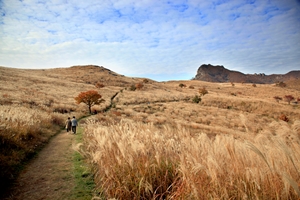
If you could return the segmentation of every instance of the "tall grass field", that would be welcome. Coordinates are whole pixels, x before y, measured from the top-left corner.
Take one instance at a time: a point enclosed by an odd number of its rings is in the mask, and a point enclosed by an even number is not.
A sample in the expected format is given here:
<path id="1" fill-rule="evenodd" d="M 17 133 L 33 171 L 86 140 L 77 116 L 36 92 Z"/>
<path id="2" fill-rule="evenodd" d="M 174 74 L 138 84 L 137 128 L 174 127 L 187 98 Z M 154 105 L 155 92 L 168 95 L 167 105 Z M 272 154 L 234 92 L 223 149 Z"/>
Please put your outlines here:
<path id="1" fill-rule="evenodd" d="M 300 83 L 299 79 L 288 82 L 282 87 L 276 84 L 228 83 L 213 83 L 193 80 L 158 82 L 143 78 L 125 77 L 102 67 L 94 66 L 73 66 L 75 67 L 40 70 L 25 70 L 0 67 L 0 196 L 9 182 L 13 182 L 28 160 L 34 156 L 53 136 L 64 129 L 64 123 L 67 118 L 74 116 L 78 118 L 89 115 L 87 105 L 76 103 L 74 98 L 80 93 L 90 90 L 97 90 L 104 100 L 101 104 L 92 107 L 96 114 L 88 117 L 82 125 L 83 132 L 80 150 L 85 160 L 91 166 L 98 195 L 93 199 L 240 199 L 267 199 L 285 200 L 300 199 Z M 286 96 L 294 96 L 293 100 L 287 101 Z"/>
<path id="2" fill-rule="evenodd" d="M 146 123 L 122 120 L 118 124 L 111 123 L 104 125 L 98 122 L 90 121 L 85 131 L 85 144 L 87 148 L 87 154 L 94 168 L 97 187 L 104 199 L 114 198 L 119 199 L 297 199 L 300 195 L 299 186 L 300 170 L 300 142 L 299 138 L 289 138 L 262 134 L 258 134 L 252 137 L 242 137 L 236 138 L 232 135 L 218 135 L 213 138 L 204 133 L 194 134 L 180 125 L 176 126 L 164 125 L 158 129 L 151 123 Z"/>

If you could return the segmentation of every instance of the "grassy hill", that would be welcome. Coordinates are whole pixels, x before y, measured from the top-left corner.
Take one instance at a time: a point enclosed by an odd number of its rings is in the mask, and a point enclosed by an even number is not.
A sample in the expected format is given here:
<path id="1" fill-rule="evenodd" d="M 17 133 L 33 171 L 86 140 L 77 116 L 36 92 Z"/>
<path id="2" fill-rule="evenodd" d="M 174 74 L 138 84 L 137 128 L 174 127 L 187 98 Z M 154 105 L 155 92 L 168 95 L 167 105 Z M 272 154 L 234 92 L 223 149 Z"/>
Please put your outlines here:
<path id="1" fill-rule="evenodd" d="M 173 195 L 179 198 L 199 198 L 209 194 L 214 198 L 222 196 L 230 198 L 240 198 L 245 193 L 248 197 L 273 198 L 272 194 L 288 199 L 296 197 L 299 190 L 299 171 L 300 111 L 299 107 L 300 89 L 299 79 L 286 83 L 286 88 L 271 84 L 213 83 L 194 80 L 159 82 L 144 78 L 134 78 L 120 75 L 105 68 L 92 65 L 40 70 L 18 69 L 0 67 L 0 137 L 1 181 L 3 185 L 14 177 L 21 163 L 31 156 L 61 128 L 68 117 L 74 115 L 78 118 L 87 114 L 87 106 L 75 104 L 74 97 L 83 91 L 97 90 L 106 102 L 92 108 L 98 112 L 89 123 L 85 138 L 86 153 L 95 167 L 95 174 L 103 173 L 108 176 L 96 176 L 95 180 L 101 194 L 107 198 L 135 198 L 139 197 L 152 198 L 157 195 L 163 198 Z M 274 152 L 288 159 L 283 159 L 282 165 L 276 164 L 278 157 L 273 156 Z M 253 159 L 240 163 L 244 157 L 236 151 L 243 152 Z M 155 168 L 140 168 L 134 165 L 147 163 Z M 285 95 L 292 95 L 296 99 L 289 103 L 285 101 Z M 126 174 L 139 178 L 129 181 L 123 179 Z M 132 184 L 140 181 L 136 196 L 132 195 L 136 188 Z M 204 88 L 209 92 L 203 96 L 198 92 Z M 237 177 L 230 173 L 231 168 L 236 171 Z M 275 95 L 283 99 L 278 102 L 274 99 Z M 263 187 L 266 182 L 278 181 Z M 261 172 L 255 162 L 263 166 Z M 111 137 L 105 134 L 116 135 L 119 139 Z M 213 188 L 203 186 L 213 184 Z M 112 183 L 117 179 L 120 183 Z M 232 177 L 228 181 L 225 177 Z M 141 173 L 139 177 L 135 172 Z M 104 144 L 111 145 L 107 148 Z M 154 180 L 150 176 L 158 178 Z M 198 98 L 199 103 L 195 103 Z"/>

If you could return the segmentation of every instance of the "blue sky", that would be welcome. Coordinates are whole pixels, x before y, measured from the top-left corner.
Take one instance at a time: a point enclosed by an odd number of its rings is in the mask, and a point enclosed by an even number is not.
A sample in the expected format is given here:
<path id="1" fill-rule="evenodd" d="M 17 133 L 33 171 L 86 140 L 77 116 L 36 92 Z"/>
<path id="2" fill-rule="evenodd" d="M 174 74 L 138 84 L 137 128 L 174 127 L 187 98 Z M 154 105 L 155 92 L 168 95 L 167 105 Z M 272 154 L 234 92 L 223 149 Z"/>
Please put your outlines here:
<path id="1" fill-rule="evenodd" d="M 275 74 L 286 73 L 292 70 L 300 70 L 300 0 L 292 0 L 177 0 L 171 1 L 163 0 L 22 0 L 0 0 L 0 66 L 19 68 L 44 69 L 90 64 L 99 65 L 126 76 L 147 77 L 158 81 L 167 80 L 187 80 L 193 78 L 196 74 L 198 67 L 202 64 L 222 65 L 226 68 L 247 73 L 258 73 Z"/>

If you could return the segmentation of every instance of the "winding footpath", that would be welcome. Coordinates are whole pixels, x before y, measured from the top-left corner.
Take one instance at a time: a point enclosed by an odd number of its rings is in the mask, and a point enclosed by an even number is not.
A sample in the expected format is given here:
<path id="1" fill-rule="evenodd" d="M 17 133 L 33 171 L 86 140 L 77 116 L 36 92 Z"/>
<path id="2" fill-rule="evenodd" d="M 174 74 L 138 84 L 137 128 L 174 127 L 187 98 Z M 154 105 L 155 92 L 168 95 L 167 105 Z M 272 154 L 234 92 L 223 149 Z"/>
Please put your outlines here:
<path id="1" fill-rule="evenodd" d="M 66 130 L 62 130 L 61 132 L 52 138 L 49 142 L 39 153 L 36 158 L 30 161 L 23 171 L 22 171 L 8 196 L 5 200 L 73 200 L 73 189 L 76 184 L 74 173 L 74 165 L 73 161 L 74 151 L 73 146 L 76 146 L 76 136 L 70 133 L 67 133 Z M 116 92 L 111 98 L 110 105 L 105 108 L 104 113 L 110 110 L 112 106 L 114 98 L 120 93 Z"/>
<path id="2" fill-rule="evenodd" d="M 24 200 L 28 199 L 29 200 L 61 199 L 68 200 L 75 185 L 75 178 L 73 174 L 73 165 L 72 161 L 74 153 L 74 151 L 72 148 L 72 144 L 75 143 L 75 136 L 66 132 L 64 129 L 63 131 L 51 139 L 50 141 L 44 148 L 37 156 L 36 158 L 31 161 L 21 173 L 17 180 L 15 185 L 12 189 L 12 191 L 7 199 L 8 200 Z"/>

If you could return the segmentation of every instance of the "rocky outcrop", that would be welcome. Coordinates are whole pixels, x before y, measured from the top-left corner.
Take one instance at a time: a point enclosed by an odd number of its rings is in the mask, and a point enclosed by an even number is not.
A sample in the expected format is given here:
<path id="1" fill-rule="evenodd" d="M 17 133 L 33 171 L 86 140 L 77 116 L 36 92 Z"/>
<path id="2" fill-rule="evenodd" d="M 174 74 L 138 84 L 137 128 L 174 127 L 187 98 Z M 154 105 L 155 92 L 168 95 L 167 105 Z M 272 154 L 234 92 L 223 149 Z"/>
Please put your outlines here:
<path id="1" fill-rule="evenodd" d="M 300 79 L 300 71 L 292 71 L 286 74 L 278 74 L 266 75 L 262 73 L 258 74 L 244 74 L 240 72 L 226 69 L 224 66 L 216 65 L 216 66 L 209 64 L 203 64 L 198 68 L 197 73 L 194 79 L 199 80 L 211 82 L 235 82 L 254 83 L 269 84 L 284 81 L 295 79 Z"/>

